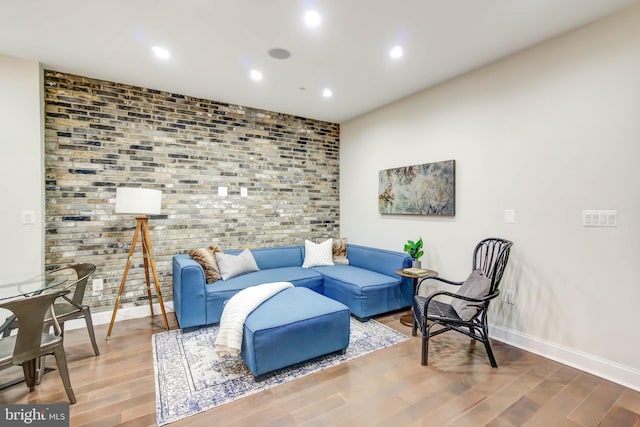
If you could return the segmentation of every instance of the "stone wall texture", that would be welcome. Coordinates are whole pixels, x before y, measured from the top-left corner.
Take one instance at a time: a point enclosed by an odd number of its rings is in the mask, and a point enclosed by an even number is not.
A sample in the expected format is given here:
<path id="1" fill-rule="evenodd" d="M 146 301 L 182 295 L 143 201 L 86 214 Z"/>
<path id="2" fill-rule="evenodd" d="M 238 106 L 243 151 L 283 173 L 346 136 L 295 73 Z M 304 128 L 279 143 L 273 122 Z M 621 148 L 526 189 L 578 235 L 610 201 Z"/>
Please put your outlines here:
<path id="1" fill-rule="evenodd" d="M 45 156 L 46 203 L 45 261 L 48 268 L 87 261 L 98 266 L 94 278 L 104 278 L 104 290 L 96 293 L 89 284 L 85 298 L 94 311 L 105 311 L 113 308 L 136 224 L 133 215 L 114 214 L 116 187 L 131 186 L 163 190 L 162 214 L 150 218 L 151 238 L 164 302 L 172 300 L 172 255 L 216 243 L 224 249 L 304 244 L 304 240 L 339 236 L 339 124 L 282 114 L 46 70 L 44 74 L 45 110 Z M 148 304 L 140 242 L 138 244 L 119 307 Z M 218 186 L 228 187 L 228 197 L 218 197 Z M 247 188 L 248 197 L 240 197 L 241 188 Z"/>

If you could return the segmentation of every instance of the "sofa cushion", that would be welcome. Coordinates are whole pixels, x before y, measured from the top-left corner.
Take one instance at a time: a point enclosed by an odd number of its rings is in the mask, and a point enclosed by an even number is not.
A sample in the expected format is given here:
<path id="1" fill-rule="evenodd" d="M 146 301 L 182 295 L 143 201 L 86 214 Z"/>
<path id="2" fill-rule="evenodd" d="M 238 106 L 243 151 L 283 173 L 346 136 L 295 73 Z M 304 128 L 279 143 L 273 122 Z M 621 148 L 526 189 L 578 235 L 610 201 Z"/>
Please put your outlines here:
<path id="1" fill-rule="evenodd" d="M 347 252 L 348 244 L 347 238 L 333 238 L 332 253 L 332 259 L 334 264 L 349 264 L 348 256 Z M 320 239 L 315 242 L 318 243 L 322 243 L 325 239 Z"/>
<path id="2" fill-rule="evenodd" d="M 249 286 L 278 281 L 283 281 L 290 282 L 297 286 L 307 287 L 319 292 L 322 291 L 323 276 L 319 273 L 310 269 L 305 269 L 301 267 L 282 267 L 280 268 L 266 269 L 248 273 L 230 279 L 217 282 L 215 286 L 207 286 L 208 292 L 214 293 L 219 291 L 232 290 L 240 290 Z"/>
<path id="3" fill-rule="evenodd" d="M 233 277 L 259 270 L 255 260 L 249 249 L 244 249 L 239 255 L 235 255 L 220 253 L 215 253 L 216 260 L 220 269 L 221 276 L 223 280 L 227 280 Z"/>
<path id="4" fill-rule="evenodd" d="M 248 287 L 260 284 L 277 281 L 287 281 L 293 283 L 295 287 L 304 287 L 319 293 L 323 293 L 323 276 L 317 272 L 310 269 L 304 269 L 300 266 L 296 267 L 286 267 L 261 270 L 249 273 L 226 280 L 221 280 L 212 285 L 206 285 L 206 324 L 216 323 L 220 321 L 225 302 L 239 291 Z"/>
<path id="5" fill-rule="evenodd" d="M 317 244 L 308 240 L 305 240 L 305 254 L 304 261 L 302 265 L 303 268 L 308 268 L 312 267 L 334 265 L 333 260 L 333 239 L 330 238 L 319 244 Z"/>
<path id="6" fill-rule="evenodd" d="M 223 253 L 220 247 L 214 244 L 213 244 L 208 247 L 188 250 L 188 254 L 203 267 L 204 272 L 207 283 L 212 283 L 220 279 L 221 277 L 220 271 L 215 257 L 215 253 Z"/>
<path id="7" fill-rule="evenodd" d="M 280 247 L 260 248 L 251 249 L 252 255 L 253 255 L 260 270 L 270 269 L 284 267 L 300 267 L 303 262 L 303 252 L 301 246 L 284 246 Z M 235 250 L 233 251 L 226 251 L 226 253 L 238 253 L 241 251 Z"/>
<path id="8" fill-rule="evenodd" d="M 324 276 L 324 295 L 340 302 L 348 306 L 352 314 L 360 318 L 366 318 L 381 313 L 402 308 L 408 305 L 405 296 L 405 288 L 411 294 L 410 286 L 402 286 L 401 278 L 387 275 L 349 265 L 335 265 L 312 268 Z"/>
<path id="9" fill-rule="evenodd" d="M 369 286 L 375 286 L 392 283 L 399 283 L 399 278 L 369 270 L 349 265 L 336 265 L 332 266 L 327 266 L 315 267 L 312 269 L 326 277 L 339 280 L 345 283 L 349 283 L 361 288 Z"/>

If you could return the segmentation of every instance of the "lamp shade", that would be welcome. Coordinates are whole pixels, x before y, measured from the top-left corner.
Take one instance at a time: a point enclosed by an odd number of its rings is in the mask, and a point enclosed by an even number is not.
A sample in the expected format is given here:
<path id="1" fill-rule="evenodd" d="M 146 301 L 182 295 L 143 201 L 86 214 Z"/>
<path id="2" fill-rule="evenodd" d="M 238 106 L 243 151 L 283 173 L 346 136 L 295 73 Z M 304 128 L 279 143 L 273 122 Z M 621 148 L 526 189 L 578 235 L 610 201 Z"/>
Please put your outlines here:
<path id="1" fill-rule="evenodd" d="M 120 187 L 116 189 L 116 200 L 115 213 L 124 213 L 148 215 L 157 215 L 161 213 L 161 208 L 162 192 L 158 190 L 128 187 Z"/>

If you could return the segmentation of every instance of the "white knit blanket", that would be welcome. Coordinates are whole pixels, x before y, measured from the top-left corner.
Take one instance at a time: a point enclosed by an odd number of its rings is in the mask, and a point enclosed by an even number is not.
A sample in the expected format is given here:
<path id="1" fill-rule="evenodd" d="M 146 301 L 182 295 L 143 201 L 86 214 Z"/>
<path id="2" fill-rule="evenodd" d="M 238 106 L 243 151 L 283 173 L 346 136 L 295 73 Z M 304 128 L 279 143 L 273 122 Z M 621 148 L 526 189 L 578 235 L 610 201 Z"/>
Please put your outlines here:
<path id="1" fill-rule="evenodd" d="M 244 323 L 247 316 L 263 302 L 279 292 L 294 285 L 289 282 L 273 282 L 250 287 L 242 290 L 232 297 L 226 304 L 221 317 L 218 334 L 216 339 L 214 352 L 220 357 L 227 355 L 236 356 L 240 354 L 243 336 Z"/>

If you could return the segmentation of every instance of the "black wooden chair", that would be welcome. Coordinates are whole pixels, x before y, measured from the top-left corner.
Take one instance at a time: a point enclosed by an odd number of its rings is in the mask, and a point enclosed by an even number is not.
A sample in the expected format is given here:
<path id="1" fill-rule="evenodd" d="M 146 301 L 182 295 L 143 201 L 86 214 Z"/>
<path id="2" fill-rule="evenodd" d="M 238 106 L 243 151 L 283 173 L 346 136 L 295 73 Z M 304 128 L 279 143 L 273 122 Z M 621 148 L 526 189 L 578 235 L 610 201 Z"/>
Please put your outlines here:
<path id="1" fill-rule="evenodd" d="M 412 335 L 416 337 L 417 329 L 422 331 L 422 365 L 427 365 L 428 359 L 428 341 L 432 337 L 451 330 L 459 332 L 472 338 L 470 346 L 472 351 L 476 340 L 483 343 L 489 358 L 492 367 L 496 368 L 497 364 L 489 341 L 487 323 L 487 313 L 490 301 L 499 295 L 499 285 L 508 261 L 510 250 L 513 243 L 505 239 L 489 238 L 483 240 L 477 244 L 473 253 L 472 273 L 465 282 L 456 282 L 438 277 L 428 277 L 421 280 L 414 298 L 413 309 L 414 316 L 412 331 Z M 446 291 L 436 291 L 425 297 L 419 295 L 420 286 L 429 280 L 434 280 L 451 285 L 461 286 L 457 293 Z M 451 297 L 451 303 L 446 303 L 437 299 L 442 296 Z"/>

